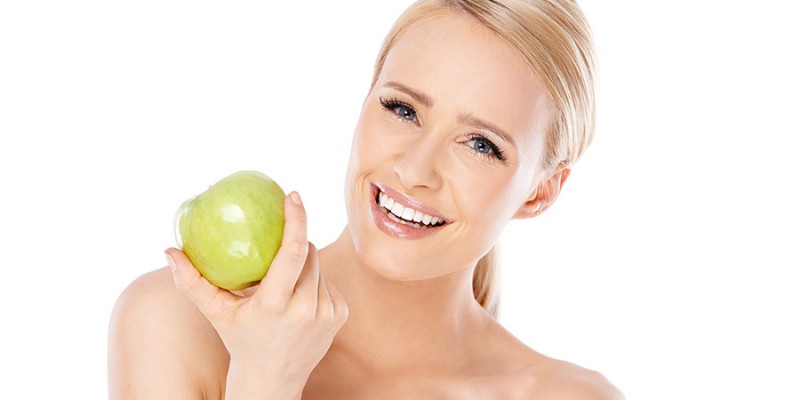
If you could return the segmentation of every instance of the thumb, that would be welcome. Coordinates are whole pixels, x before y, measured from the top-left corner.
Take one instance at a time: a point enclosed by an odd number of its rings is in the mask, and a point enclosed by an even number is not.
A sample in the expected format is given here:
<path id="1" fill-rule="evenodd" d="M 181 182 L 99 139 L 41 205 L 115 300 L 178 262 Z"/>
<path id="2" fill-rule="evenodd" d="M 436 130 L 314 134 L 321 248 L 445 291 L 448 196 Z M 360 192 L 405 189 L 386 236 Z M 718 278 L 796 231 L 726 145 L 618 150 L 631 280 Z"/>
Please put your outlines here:
<path id="1" fill-rule="evenodd" d="M 231 293 L 212 284 L 201 275 L 182 251 L 174 248 L 170 248 L 165 251 L 166 257 L 172 271 L 174 282 L 177 289 L 189 298 L 210 321 L 223 310 L 236 303 L 239 298 Z"/>

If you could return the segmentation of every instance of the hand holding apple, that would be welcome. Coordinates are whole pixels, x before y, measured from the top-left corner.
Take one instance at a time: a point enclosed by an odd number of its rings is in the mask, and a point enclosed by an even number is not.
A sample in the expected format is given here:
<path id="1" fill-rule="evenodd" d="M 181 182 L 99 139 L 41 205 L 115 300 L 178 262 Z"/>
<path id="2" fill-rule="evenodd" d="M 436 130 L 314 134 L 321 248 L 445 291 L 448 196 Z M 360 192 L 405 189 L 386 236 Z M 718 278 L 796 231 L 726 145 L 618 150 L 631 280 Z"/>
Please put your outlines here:
<path id="1" fill-rule="evenodd" d="M 299 195 L 293 192 L 284 201 L 285 226 L 280 247 L 270 266 L 269 277 L 258 284 L 253 292 L 245 296 L 239 296 L 213 285 L 200 275 L 183 252 L 173 248 L 166 251 L 176 287 L 189 298 L 212 324 L 230 354 L 230 362 L 227 379 L 226 398 L 258 394 L 259 398 L 276 399 L 300 399 L 308 377 L 330 347 L 334 337 L 348 318 L 348 307 L 339 291 L 321 274 L 316 249 L 307 240 L 306 213 Z"/>
<path id="2" fill-rule="evenodd" d="M 280 245 L 284 227 L 284 214 L 283 205 L 285 194 L 278 184 L 264 174 L 253 171 L 243 171 L 232 174 L 213 185 L 205 192 L 185 202 L 180 206 L 175 218 L 175 233 L 178 244 L 200 273 L 212 283 L 224 289 L 239 290 L 256 284 L 264 277 Z"/>

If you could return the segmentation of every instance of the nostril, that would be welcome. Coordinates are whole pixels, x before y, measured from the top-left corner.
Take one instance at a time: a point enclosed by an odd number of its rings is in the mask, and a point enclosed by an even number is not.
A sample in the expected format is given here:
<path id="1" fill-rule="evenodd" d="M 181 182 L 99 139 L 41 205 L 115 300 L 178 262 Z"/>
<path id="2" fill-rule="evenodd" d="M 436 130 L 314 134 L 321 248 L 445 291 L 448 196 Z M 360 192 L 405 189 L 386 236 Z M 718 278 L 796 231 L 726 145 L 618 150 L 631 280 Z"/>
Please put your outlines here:
<path id="1" fill-rule="evenodd" d="M 419 187 L 430 188 L 436 188 L 439 184 L 439 177 L 436 168 L 435 162 L 429 158 L 423 159 L 418 155 L 410 155 L 396 164 L 394 169 L 400 183 L 407 189 Z"/>

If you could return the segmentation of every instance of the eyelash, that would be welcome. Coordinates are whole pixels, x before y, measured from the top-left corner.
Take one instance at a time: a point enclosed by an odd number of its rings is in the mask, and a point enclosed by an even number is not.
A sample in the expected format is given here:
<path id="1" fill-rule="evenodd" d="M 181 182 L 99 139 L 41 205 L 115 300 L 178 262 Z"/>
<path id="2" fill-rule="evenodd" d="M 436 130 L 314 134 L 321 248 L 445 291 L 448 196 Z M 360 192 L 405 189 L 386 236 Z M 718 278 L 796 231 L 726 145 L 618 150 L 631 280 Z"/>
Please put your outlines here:
<path id="1" fill-rule="evenodd" d="M 409 104 L 398 99 L 385 99 L 381 97 L 379 99 L 381 105 L 388 111 L 404 122 L 418 123 L 417 114 L 416 110 Z M 481 157 L 494 159 L 503 162 L 507 160 L 502 150 L 493 142 L 482 134 L 474 133 L 464 134 L 468 141 L 479 141 L 487 145 L 491 153 L 486 153 L 480 152 L 473 147 L 467 146 L 469 150 Z M 398 108 L 404 109 L 404 113 L 397 113 Z M 405 115 L 411 115 L 413 119 L 406 118 Z"/>
<path id="2" fill-rule="evenodd" d="M 415 109 L 409 104 L 397 99 L 391 99 L 387 100 L 381 97 L 379 99 L 382 106 L 386 109 L 405 122 L 417 122 L 417 113 Z M 404 110 L 414 118 L 410 120 L 400 113 L 396 111 L 399 108 L 406 109 Z"/>
<path id="3" fill-rule="evenodd" d="M 486 153 L 480 152 L 471 146 L 467 146 L 470 150 L 480 156 L 485 157 L 491 157 L 502 162 L 507 161 L 503 151 L 493 142 L 489 139 L 483 135 L 475 133 L 471 133 L 469 134 L 465 134 L 469 142 L 474 141 L 478 141 L 482 142 L 487 145 L 491 153 Z"/>

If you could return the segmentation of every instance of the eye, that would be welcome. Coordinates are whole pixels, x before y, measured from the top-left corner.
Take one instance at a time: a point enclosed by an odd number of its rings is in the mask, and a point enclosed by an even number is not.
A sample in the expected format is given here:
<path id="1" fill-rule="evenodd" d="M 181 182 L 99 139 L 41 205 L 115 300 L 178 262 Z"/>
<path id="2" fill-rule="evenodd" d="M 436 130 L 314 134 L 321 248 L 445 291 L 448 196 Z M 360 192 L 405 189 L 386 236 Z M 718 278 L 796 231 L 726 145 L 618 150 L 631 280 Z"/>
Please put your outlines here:
<path id="1" fill-rule="evenodd" d="M 505 161 L 506 159 L 502 151 L 490 140 L 484 136 L 479 134 L 470 134 L 466 143 L 467 146 L 474 152 L 482 156 L 492 158 L 501 161 Z"/>
<path id="2" fill-rule="evenodd" d="M 388 110 L 394 114 L 398 117 L 404 120 L 416 123 L 417 121 L 417 113 L 414 108 L 410 105 L 406 103 L 396 99 L 391 99 L 387 100 L 383 98 L 380 98 L 380 102 L 383 107 Z"/>

